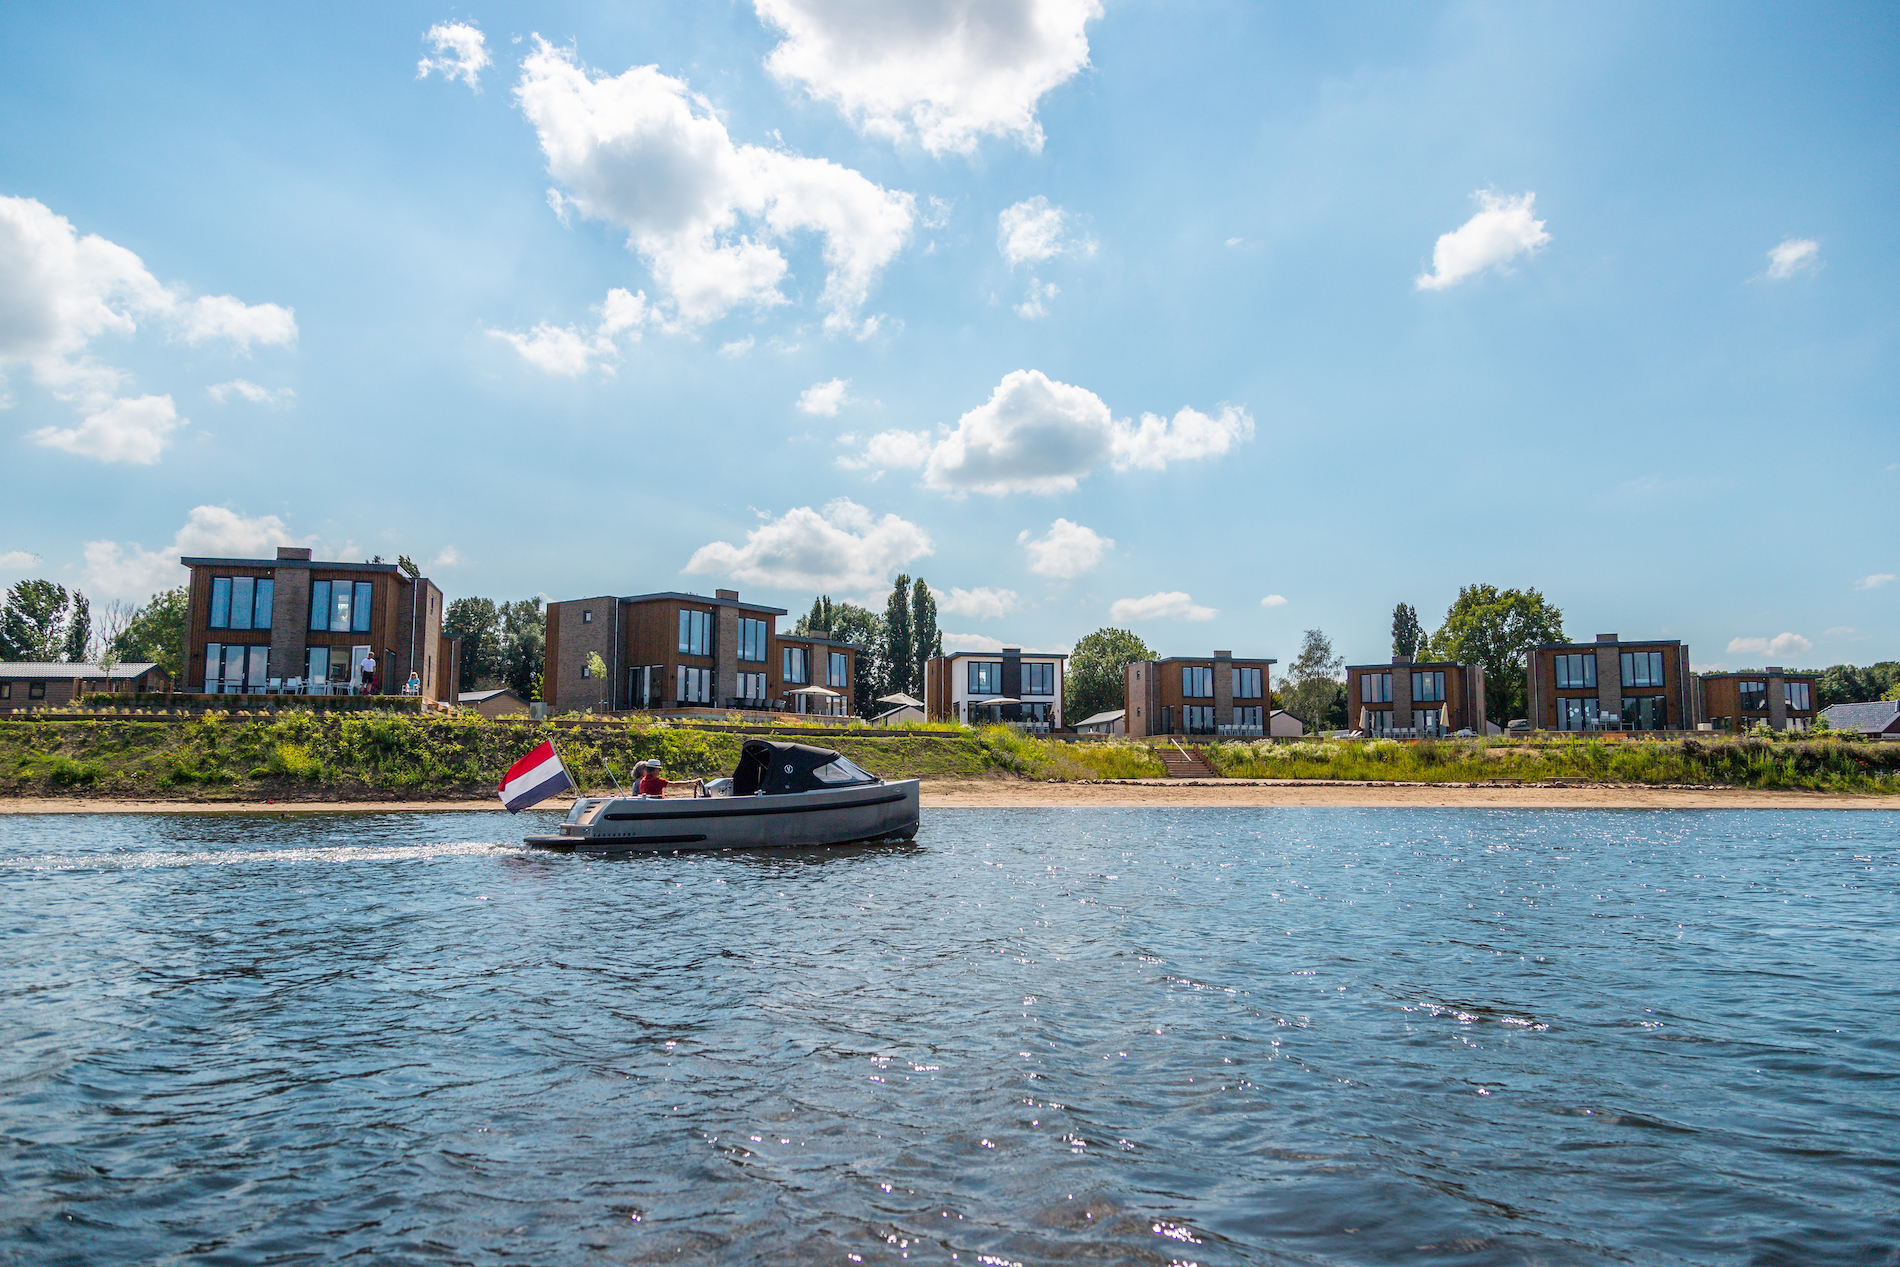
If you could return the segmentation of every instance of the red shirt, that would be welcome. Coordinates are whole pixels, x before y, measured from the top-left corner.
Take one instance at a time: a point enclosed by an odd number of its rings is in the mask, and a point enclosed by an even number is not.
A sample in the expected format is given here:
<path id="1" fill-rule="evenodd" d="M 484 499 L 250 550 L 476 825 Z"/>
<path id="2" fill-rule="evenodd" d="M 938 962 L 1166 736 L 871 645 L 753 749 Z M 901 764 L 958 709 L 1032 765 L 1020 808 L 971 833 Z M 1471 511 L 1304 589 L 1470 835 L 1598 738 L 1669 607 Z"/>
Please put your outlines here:
<path id="1" fill-rule="evenodd" d="M 668 785 L 669 781 L 654 773 L 648 772 L 637 782 L 636 789 L 640 794 L 658 796 L 663 794 L 664 790 Z"/>

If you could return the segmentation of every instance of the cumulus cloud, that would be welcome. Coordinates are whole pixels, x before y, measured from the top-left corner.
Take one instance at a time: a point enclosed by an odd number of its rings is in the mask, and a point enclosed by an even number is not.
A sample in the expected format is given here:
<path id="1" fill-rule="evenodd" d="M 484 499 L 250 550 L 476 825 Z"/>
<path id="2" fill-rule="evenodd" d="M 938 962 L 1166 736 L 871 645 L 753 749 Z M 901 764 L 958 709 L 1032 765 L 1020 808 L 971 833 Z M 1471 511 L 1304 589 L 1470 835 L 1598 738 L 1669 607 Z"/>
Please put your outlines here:
<path id="1" fill-rule="evenodd" d="M 1014 307 L 1014 311 L 1021 317 L 1027 320 L 1039 319 L 1047 314 L 1046 300 L 1052 300 L 1060 291 L 1054 283 L 1043 283 L 1033 276 L 1030 280 L 1025 299 Z"/>
<path id="2" fill-rule="evenodd" d="M 462 562 L 460 554 L 453 545 L 444 547 L 429 564 L 430 569 L 450 568 L 458 565 Z"/>
<path id="3" fill-rule="evenodd" d="M 960 652 L 1000 652 L 1005 645 L 1002 640 L 986 635 L 971 633 L 953 633 L 945 631 L 940 634 L 945 652 L 949 654 Z"/>
<path id="4" fill-rule="evenodd" d="M 848 499 L 838 498 L 819 511 L 806 507 L 796 508 L 749 531 L 743 546 L 716 540 L 695 552 L 683 572 L 724 574 L 746 583 L 781 589 L 872 590 L 886 583 L 890 572 L 915 558 L 933 553 L 934 545 L 922 528 L 889 512 L 880 518 Z"/>
<path id="5" fill-rule="evenodd" d="M 642 327 L 656 320 L 643 292 L 634 293 L 622 288 L 613 288 L 595 311 L 600 319 L 589 329 L 540 323 L 526 332 L 491 329 L 486 332 L 509 343 L 527 362 L 546 372 L 573 378 L 595 367 L 611 377 L 621 356 L 620 341 L 639 342 Z"/>
<path id="6" fill-rule="evenodd" d="M 293 311 L 274 304 L 247 305 L 230 296 L 188 298 L 181 290 L 161 284 L 132 251 L 95 235 L 79 235 L 72 223 L 32 198 L 0 197 L 0 374 L 15 365 L 26 366 L 34 380 L 84 413 L 84 421 L 75 428 L 46 427 L 31 436 L 40 443 L 108 461 L 154 462 L 167 434 L 180 424 L 169 396 L 114 399 L 128 375 L 92 355 L 93 340 L 105 335 L 134 336 L 143 322 L 159 323 L 188 344 L 222 339 L 247 352 L 253 344 L 289 344 L 297 335 Z"/>
<path id="7" fill-rule="evenodd" d="M 1274 594 L 1270 594 L 1262 598 L 1260 605 L 1263 607 L 1272 608 L 1286 605 L 1288 600 L 1282 595 Z"/>
<path id="8" fill-rule="evenodd" d="M 1012 205 L 998 214 L 998 249 L 1012 268 L 1024 263 L 1039 263 L 1061 255 L 1092 255 L 1097 247 L 1092 239 L 1071 237 L 1069 230 L 1071 218 L 1062 208 L 1050 205 L 1046 197 L 1039 195 Z"/>
<path id="9" fill-rule="evenodd" d="M 1194 621 L 1207 621 L 1218 615 L 1217 609 L 1196 605 L 1186 592 L 1159 592 L 1138 598 L 1126 598 L 1115 601 L 1111 607 L 1111 619 L 1124 623 L 1167 618 Z"/>
<path id="10" fill-rule="evenodd" d="M 45 427 L 29 434 L 38 444 L 108 463 L 155 464 L 170 441 L 170 434 L 188 421 L 178 416 L 171 396 L 148 396 L 109 400 L 74 428 Z"/>
<path id="11" fill-rule="evenodd" d="M 742 339 L 728 342 L 721 345 L 718 352 L 722 355 L 731 358 L 737 358 L 742 357 L 751 351 L 755 345 L 756 341 L 754 336 L 748 335 Z"/>
<path id="12" fill-rule="evenodd" d="M 1216 418 L 1184 406 L 1170 421 L 1158 415 L 1144 413 L 1137 429 L 1121 425 L 1115 439 L 1115 465 L 1117 469 L 1139 468 L 1163 471 L 1169 462 L 1217 456 L 1254 437 L 1254 422 L 1244 410 L 1227 405 Z"/>
<path id="13" fill-rule="evenodd" d="M 990 619 L 1005 615 L 1019 605 L 1019 595 L 1013 590 L 982 587 L 972 590 L 957 588 L 942 590 L 932 586 L 931 591 L 940 609 L 949 614 L 966 616 L 977 619 Z"/>
<path id="14" fill-rule="evenodd" d="M 426 56 L 418 62 L 417 79 L 423 79 L 432 71 L 440 72 L 447 80 L 462 80 L 472 89 L 479 92 L 479 72 L 491 64 L 483 33 L 472 24 L 457 22 L 435 24 L 427 31 L 424 38 L 433 51 L 434 56 Z"/>
<path id="15" fill-rule="evenodd" d="M 834 378 L 826 382 L 814 384 L 801 393 L 795 406 L 799 412 L 811 416 L 835 416 L 845 401 L 849 380 Z"/>
<path id="16" fill-rule="evenodd" d="M 241 378 L 207 387 L 207 393 L 215 403 L 222 404 L 233 398 L 239 398 L 252 403 L 268 405 L 286 405 L 294 401 L 295 391 L 289 388 L 269 389 Z"/>
<path id="17" fill-rule="evenodd" d="M 836 462 L 840 468 L 858 470 L 875 468 L 880 476 L 885 470 L 922 467 L 928 460 L 936 444 L 933 436 L 928 431 L 910 432 L 899 430 L 890 430 L 875 434 L 866 441 L 864 449 L 858 453 L 841 455 Z"/>
<path id="18" fill-rule="evenodd" d="M 1867 575 L 1855 583 L 1855 589 L 1868 590 L 1878 588 L 1892 582 L 1895 578 L 1895 574 L 1876 573 Z"/>
<path id="19" fill-rule="evenodd" d="M 1040 98 L 1088 65 L 1087 20 L 1101 16 L 1100 0 L 911 0 L 885 4 L 872 0 L 754 0 L 760 20 L 783 37 L 765 63 L 775 77 L 837 107 L 860 131 L 897 142 L 915 141 L 932 154 L 972 153 L 983 136 L 1004 137 L 1039 151 L 1044 135 L 1035 113 Z"/>
<path id="20" fill-rule="evenodd" d="M 1787 280 L 1803 270 L 1815 267 L 1818 263 L 1818 242 L 1810 239 L 1789 238 L 1767 252 L 1769 263 L 1765 276 L 1772 280 Z"/>
<path id="21" fill-rule="evenodd" d="M 1415 281 L 1418 289 L 1445 289 L 1489 267 L 1504 265 L 1521 254 L 1535 250 L 1551 240 L 1541 220 L 1534 219 L 1534 191 L 1503 199 L 1488 190 L 1475 193 L 1481 209 L 1459 228 L 1440 236 L 1435 244 L 1432 272 L 1420 275 Z"/>
<path id="22" fill-rule="evenodd" d="M 1738 637 L 1731 640 L 1726 650 L 1732 654 L 1751 654 L 1781 657 L 1793 654 L 1804 654 L 1812 649 L 1813 643 L 1807 638 L 1793 632 L 1784 632 L 1771 638 L 1757 637 Z"/>
<path id="23" fill-rule="evenodd" d="M 168 547 L 148 552 L 138 544 L 102 540 L 85 542 L 86 591 L 96 597 L 142 599 L 155 591 L 185 583 L 189 573 L 178 563 L 181 556 L 270 558 L 278 545 L 313 545 L 315 539 L 294 537 L 280 518 L 273 515 L 251 517 L 225 507 L 202 505 L 192 510 Z"/>
<path id="24" fill-rule="evenodd" d="M 38 566 L 42 561 L 41 556 L 24 551 L 0 551 L 0 573 L 16 574 Z"/>
<path id="25" fill-rule="evenodd" d="M 1116 543 L 1087 527 L 1059 517 L 1042 537 L 1032 539 L 1028 529 L 1019 534 L 1017 540 L 1024 548 L 1029 560 L 1029 569 L 1036 574 L 1067 579 L 1081 575 L 1095 568 Z"/>
<path id="26" fill-rule="evenodd" d="M 880 272 L 908 240 L 914 217 L 913 195 L 883 189 L 857 172 L 829 162 L 753 145 L 736 145 L 707 101 L 653 66 L 635 67 L 616 77 L 592 77 L 567 53 L 537 38 L 515 91 L 522 109 L 536 129 L 550 174 L 566 188 L 563 205 L 629 232 L 628 244 L 646 263 L 681 326 L 700 326 L 741 305 L 768 307 L 787 302 L 780 288 L 789 266 L 772 241 L 809 231 L 822 237 L 827 276 L 820 300 L 827 330 L 869 335 L 876 322 L 859 323 L 856 315 Z"/>

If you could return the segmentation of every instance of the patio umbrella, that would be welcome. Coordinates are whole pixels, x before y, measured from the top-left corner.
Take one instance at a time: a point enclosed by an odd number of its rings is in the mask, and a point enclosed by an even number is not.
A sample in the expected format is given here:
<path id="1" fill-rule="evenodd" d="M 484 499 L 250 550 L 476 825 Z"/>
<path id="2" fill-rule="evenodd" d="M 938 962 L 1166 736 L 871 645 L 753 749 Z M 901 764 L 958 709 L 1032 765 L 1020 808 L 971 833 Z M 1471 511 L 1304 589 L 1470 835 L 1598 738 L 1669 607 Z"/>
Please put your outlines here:
<path id="1" fill-rule="evenodd" d="M 837 698 L 841 696 L 840 692 L 817 686 L 808 686 L 790 690 L 788 694 L 820 697 Z"/>
<path id="2" fill-rule="evenodd" d="M 924 703 L 902 692 L 878 698 L 877 702 L 894 705 L 920 708 L 924 707 Z"/>
<path id="3" fill-rule="evenodd" d="M 1019 699 L 1008 697 L 995 697 L 970 701 L 973 706 L 986 707 L 994 705 L 1013 705 L 1023 703 Z"/>

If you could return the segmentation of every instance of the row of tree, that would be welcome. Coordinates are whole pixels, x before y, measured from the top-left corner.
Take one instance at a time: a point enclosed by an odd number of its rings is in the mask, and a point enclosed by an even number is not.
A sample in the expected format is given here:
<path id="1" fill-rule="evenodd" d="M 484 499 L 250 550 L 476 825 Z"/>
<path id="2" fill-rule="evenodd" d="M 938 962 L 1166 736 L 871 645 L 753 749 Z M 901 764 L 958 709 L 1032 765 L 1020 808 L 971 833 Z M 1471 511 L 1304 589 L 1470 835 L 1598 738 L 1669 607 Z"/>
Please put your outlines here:
<path id="1" fill-rule="evenodd" d="M 791 632 L 800 635 L 821 634 L 859 647 L 850 711 L 861 717 L 872 717 L 889 707 L 878 702 L 884 697 L 900 694 L 924 701 L 927 661 L 943 654 L 936 601 L 925 579 L 898 574 L 882 614 L 848 602 L 834 602 L 828 595 L 816 598 L 810 611 L 799 618 Z"/>
<path id="2" fill-rule="evenodd" d="M 52 663 L 155 663 L 175 679 L 180 668 L 184 642 L 188 589 L 181 587 L 155 594 L 143 607 L 111 602 L 96 615 L 85 593 L 44 579 L 22 580 L 8 589 L 0 606 L 0 660 Z"/>
<path id="3" fill-rule="evenodd" d="M 539 700 L 545 660 L 546 614 L 539 598 L 497 602 L 488 598 L 472 597 L 452 600 L 444 615 L 443 634 L 461 639 L 459 692 L 509 687 L 525 700 Z"/>

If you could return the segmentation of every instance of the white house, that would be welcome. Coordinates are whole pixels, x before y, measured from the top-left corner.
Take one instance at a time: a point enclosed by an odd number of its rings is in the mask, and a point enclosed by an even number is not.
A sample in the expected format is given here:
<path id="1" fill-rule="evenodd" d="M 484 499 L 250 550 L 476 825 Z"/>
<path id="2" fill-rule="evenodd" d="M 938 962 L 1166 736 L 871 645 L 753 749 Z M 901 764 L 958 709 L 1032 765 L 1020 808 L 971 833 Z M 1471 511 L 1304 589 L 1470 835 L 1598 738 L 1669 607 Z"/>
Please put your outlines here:
<path id="1" fill-rule="evenodd" d="M 996 652 L 961 652 L 929 660 L 926 672 L 926 711 L 932 720 L 979 724 L 999 721 L 1020 722 L 1057 731 L 1063 727 L 1063 672 L 1066 654 L 1029 652 L 1007 646 Z"/>

